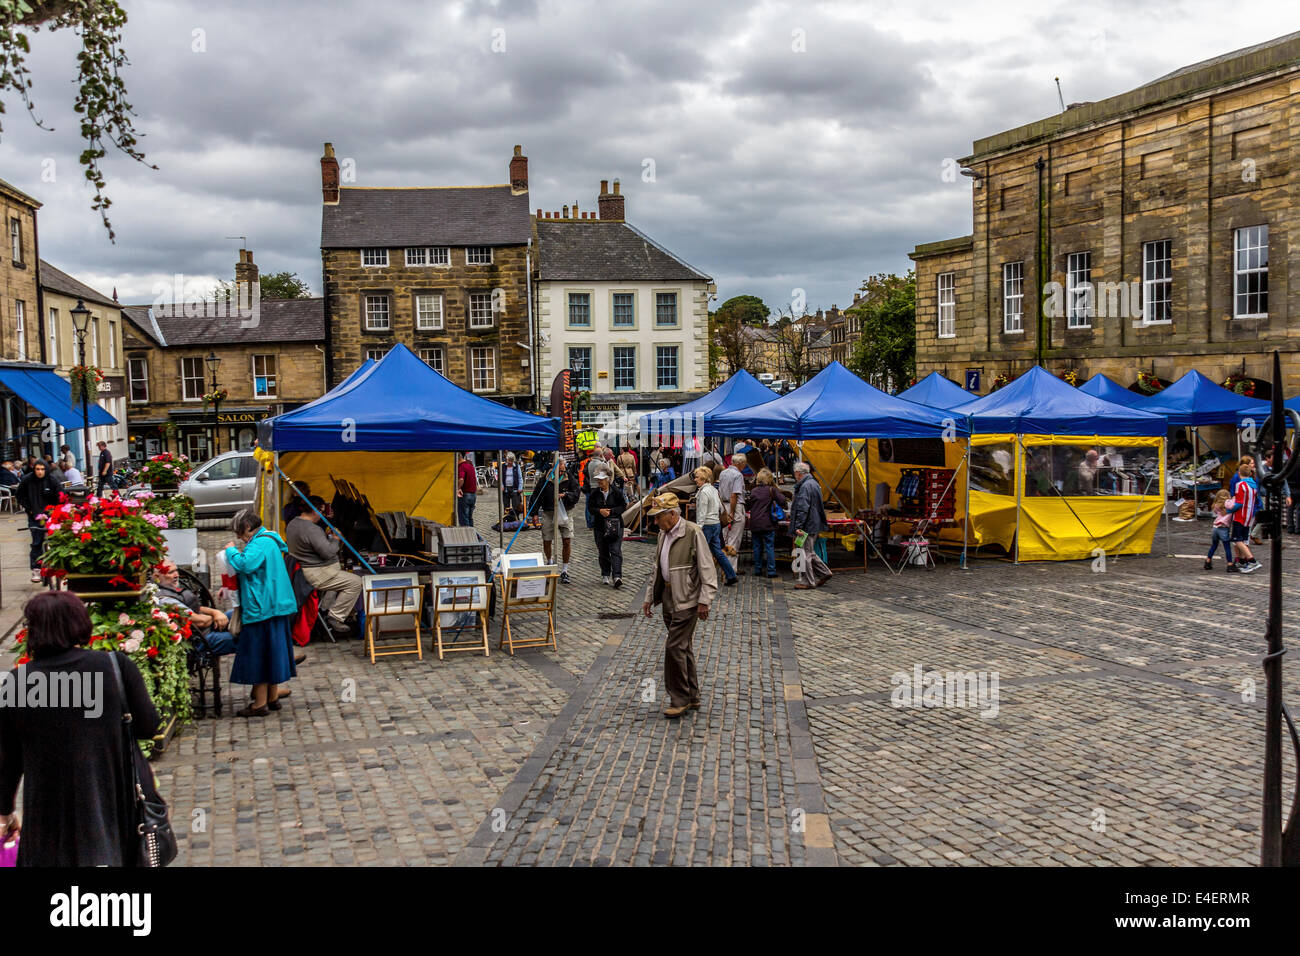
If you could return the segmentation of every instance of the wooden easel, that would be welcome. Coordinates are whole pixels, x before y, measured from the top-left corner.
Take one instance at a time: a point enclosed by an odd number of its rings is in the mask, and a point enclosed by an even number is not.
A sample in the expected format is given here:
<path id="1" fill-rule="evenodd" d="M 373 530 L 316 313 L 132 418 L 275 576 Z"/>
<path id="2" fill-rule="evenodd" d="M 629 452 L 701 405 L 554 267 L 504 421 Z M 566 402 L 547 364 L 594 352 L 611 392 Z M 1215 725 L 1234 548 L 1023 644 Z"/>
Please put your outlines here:
<path id="1" fill-rule="evenodd" d="M 519 574 L 508 576 L 497 574 L 495 579 L 501 584 L 502 602 L 502 621 L 498 649 L 505 648 L 512 656 L 516 649 L 547 647 L 557 650 L 554 609 L 559 573 L 549 569 L 547 574 Z M 542 635 L 515 639 L 511 627 L 511 615 L 528 613 L 546 613 L 546 633 Z M 520 582 L 542 580 L 546 582 L 545 591 L 541 596 L 520 598 L 517 593 Z"/>
<path id="2" fill-rule="evenodd" d="M 490 586 L 486 581 L 482 583 L 449 585 L 435 585 L 433 606 L 434 620 L 434 632 L 433 649 L 437 652 L 439 660 L 443 660 L 445 653 L 464 651 L 476 651 L 481 649 L 485 657 L 490 655 L 487 626 L 487 607 L 474 607 L 474 592 L 479 589 L 486 591 Z M 471 612 L 476 614 L 482 640 L 462 645 L 454 641 L 450 647 L 443 643 L 441 613 L 464 613 Z M 442 591 L 451 591 L 450 603 L 443 605 Z"/>
<path id="3" fill-rule="evenodd" d="M 420 627 L 422 608 L 423 587 L 404 583 L 393 586 L 372 588 L 363 592 L 363 606 L 365 610 L 365 646 L 373 665 L 377 657 L 404 655 L 414 653 L 422 661 L 422 637 Z M 413 618 L 414 642 L 377 645 L 376 638 L 381 632 L 380 624 L 384 617 L 409 615 Z M 416 595 L 413 609 L 406 597 L 412 590 Z"/>

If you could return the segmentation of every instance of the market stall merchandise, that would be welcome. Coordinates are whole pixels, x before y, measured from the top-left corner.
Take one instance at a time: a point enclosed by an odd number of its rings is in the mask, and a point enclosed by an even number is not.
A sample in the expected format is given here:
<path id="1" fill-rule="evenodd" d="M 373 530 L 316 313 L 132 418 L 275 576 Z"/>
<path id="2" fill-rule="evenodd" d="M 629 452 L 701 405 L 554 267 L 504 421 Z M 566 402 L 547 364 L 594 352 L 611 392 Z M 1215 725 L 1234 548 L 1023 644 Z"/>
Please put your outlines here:
<path id="1" fill-rule="evenodd" d="M 1100 399 L 1066 383 L 1037 365 L 998 391 L 953 410 L 968 416 L 973 430 L 969 503 L 971 534 L 976 545 L 997 544 L 1015 554 L 1016 560 L 1068 560 L 1107 555 L 1149 553 L 1163 507 L 1166 422 L 1162 416 Z"/>

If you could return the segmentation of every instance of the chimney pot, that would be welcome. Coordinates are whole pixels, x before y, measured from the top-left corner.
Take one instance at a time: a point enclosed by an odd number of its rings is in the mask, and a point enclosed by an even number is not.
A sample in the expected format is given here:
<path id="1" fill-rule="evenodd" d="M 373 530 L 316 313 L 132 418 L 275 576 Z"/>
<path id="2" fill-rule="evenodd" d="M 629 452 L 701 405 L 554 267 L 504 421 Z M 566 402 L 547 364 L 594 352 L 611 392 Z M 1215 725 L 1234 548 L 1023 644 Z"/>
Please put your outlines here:
<path id="1" fill-rule="evenodd" d="M 514 148 L 514 153 L 509 164 L 509 176 L 512 195 L 518 195 L 528 191 L 528 158 L 522 154 L 522 147 L 517 144 Z"/>
<path id="2" fill-rule="evenodd" d="M 600 193 L 603 194 L 608 193 L 608 180 L 600 180 Z"/>
<path id="3" fill-rule="evenodd" d="M 239 301 L 243 303 L 250 302 L 253 294 L 252 290 L 259 287 L 259 271 L 253 260 L 251 250 L 241 249 L 238 262 L 235 268 L 235 276 L 236 292 L 239 297 Z"/>
<path id="4" fill-rule="evenodd" d="M 327 142 L 324 146 L 324 153 L 320 161 L 321 167 L 322 196 L 323 204 L 337 204 L 339 200 L 339 187 L 340 179 L 339 164 L 336 158 L 332 144 Z"/>
<path id="5" fill-rule="evenodd" d="M 563 218 L 569 218 L 569 207 L 566 205 L 562 207 L 563 213 Z"/>
<path id="6" fill-rule="evenodd" d="M 540 219 L 544 218 L 542 209 L 538 208 L 536 212 L 536 219 Z"/>
<path id="7" fill-rule="evenodd" d="M 613 192 L 616 196 L 620 194 L 620 182 L 617 178 L 613 182 Z"/>

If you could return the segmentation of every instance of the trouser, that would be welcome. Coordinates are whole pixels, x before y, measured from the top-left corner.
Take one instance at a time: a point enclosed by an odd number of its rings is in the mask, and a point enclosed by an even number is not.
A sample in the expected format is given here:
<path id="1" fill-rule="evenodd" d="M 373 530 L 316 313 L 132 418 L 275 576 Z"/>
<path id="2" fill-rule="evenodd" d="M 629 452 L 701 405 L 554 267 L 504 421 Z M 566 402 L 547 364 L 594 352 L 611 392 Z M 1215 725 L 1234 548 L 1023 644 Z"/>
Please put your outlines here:
<path id="1" fill-rule="evenodd" d="M 521 492 L 517 490 L 505 489 L 503 492 L 503 507 L 508 510 L 512 508 L 522 517 L 524 512 Z"/>
<path id="2" fill-rule="evenodd" d="M 1230 536 L 1229 529 L 1225 527 L 1214 527 L 1213 532 L 1212 541 L 1206 557 L 1207 562 L 1213 558 L 1218 547 L 1221 543 L 1225 556 L 1228 563 L 1233 563 L 1234 559 L 1230 542 Z"/>
<path id="3" fill-rule="evenodd" d="M 1287 509 L 1287 531 L 1292 534 L 1300 534 L 1300 502 L 1293 497 L 1293 503 L 1291 507 Z"/>
<path id="4" fill-rule="evenodd" d="M 103 497 L 104 493 L 106 487 L 113 488 L 111 476 L 100 475 L 98 479 L 96 494 L 99 497 Z"/>
<path id="5" fill-rule="evenodd" d="M 362 580 L 358 575 L 343 571 L 337 562 L 327 565 L 302 568 L 304 578 L 320 595 L 319 614 L 328 614 L 333 625 L 342 626 L 351 614 L 362 592 Z"/>
<path id="6" fill-rule="evenodd" d="M 204 639 L 211 653 L 215 656 L 223 656 L 235 652 L 235 638 L 226 631 L 210 631 Z"/>
<path id="7" fill-rule="evenodd" d="M 738 551 L 742 540 L 746 521 L 746 515 L 742 504 L 737 507 L 737 511 L 731 524 L 727 526 L 723 534 L 723 542 L 725 546 Z"/>
<path id="8" fill-rule="evenodd" d="M 803 548 L 804 555 L 803 570 L 797 573 L 798 583 L 812 586 L 819 585 L 832 576 L 832 572 L 816 553 L 815 544 L 816 536 L 810 534 L 805 537 Z"/>
<path id="9" fill-rule="evenodd" d="M 623 561 L 622 550 L 622 537 L 621 533 L 612 540 L 606 540 L 602 525 L 598 523 L 595 527 L 595 538 L 600 568 L 602 576 L 611 576 L 615 578 L 621 578 Z"/>
<path id="10" fill-rule="evenodd" d="M 683 706 L 700 699 L 700 694 L 693 643 L 693 636 L 698 618 L 696 606 L 690 606 L 678 611 L 672 603 L 670 586 L 665 583 L 662 609 L 667 635 L 665 649 L 664 681 L 672 706 Z"/>
<path id="11" fill-rule="evenodd" d="M 46 535 L 45 527 L 39 526 L 29 526 L 28 529 L 31 536 L 31 542 L 29 554 L 29 568 L 34 570 L 40 567 L 40 560 L 43 552 Z"/>
<path id="12" fill-rule="evenodd" d="M 736 572 L 723 549 L 722 540 L 722 531 L 720 523 L 700 526 L 709 544 L 711 553 L 723 571 L 726 580 L 732 580 L 736 578 Z"/>
<path id="13" fill-rule="evenodd" d="M 752 530 L 751 535 L 753 551 L 753 557 L 754 575 L 764 573 L 771 575 L 775 573 L 775 530 L 766 531 Z"/>
<path id="14" fill-rule="evenodd" d="M 457 505 L 458 525 L 472 527 L 473 525 L 473 515 L 477 496 L 476 493 L 463 493 L 457 500 Z"/>

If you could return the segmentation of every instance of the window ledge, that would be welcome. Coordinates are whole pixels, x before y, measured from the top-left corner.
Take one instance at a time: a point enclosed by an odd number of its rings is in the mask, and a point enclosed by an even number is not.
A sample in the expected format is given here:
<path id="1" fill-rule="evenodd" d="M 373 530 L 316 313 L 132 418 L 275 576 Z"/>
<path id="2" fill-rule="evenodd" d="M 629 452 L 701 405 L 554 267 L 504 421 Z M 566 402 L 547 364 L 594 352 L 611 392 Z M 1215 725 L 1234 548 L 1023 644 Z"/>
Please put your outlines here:
<path id="1" fill-rule="evenodd" d="M 1266 319 L 1270 316 L 1266 313 L 1260 314 L 1236 315 L 1232 316 L 1232 320 L 1244 320 Z"/>
<path id="2" fill-rule="evenodd" d="M 1023 329 L 1009 330 L 1004 328 L 1002 332 L 1003 335 L 1023 335 L 1025 330 Z"/>

